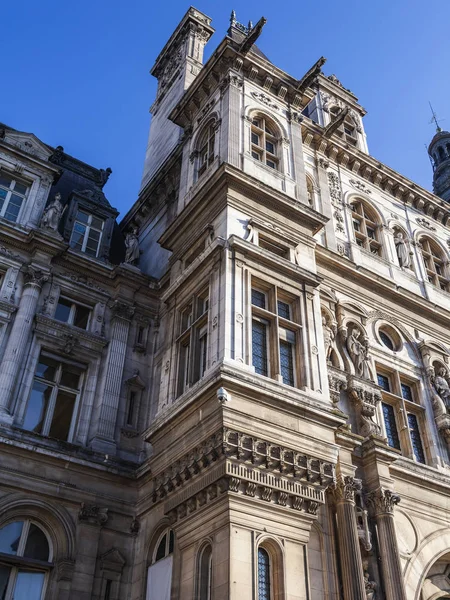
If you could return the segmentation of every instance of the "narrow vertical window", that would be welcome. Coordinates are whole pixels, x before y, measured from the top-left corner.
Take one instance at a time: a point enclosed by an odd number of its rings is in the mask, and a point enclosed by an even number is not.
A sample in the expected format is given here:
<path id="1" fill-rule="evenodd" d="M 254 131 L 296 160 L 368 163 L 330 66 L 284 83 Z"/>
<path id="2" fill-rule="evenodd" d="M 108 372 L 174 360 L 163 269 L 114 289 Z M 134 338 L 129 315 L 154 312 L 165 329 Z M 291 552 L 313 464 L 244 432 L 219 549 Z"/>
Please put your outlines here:
<path id="1" fill-rule="evenodd" d="M 252 324 L 252 363 L 255 368 L 255 372 L 261 375 L 268 376 L 268 363 L 267 340 L 267 325 L 264 323 L 253 319 Z"/>
<path id="2" fill-rule="evenodd" d="M 112 581 L 112 580 L 107 579 L 106 582 L 105 589 L 104 600 L 111 600 Z"/>
<path id="3" fill-rule="evenodd" d="M 137 395 L 135 391 L 130 391 L 128 404 L 127 417 L 126 423 L 129 427 L 134 425 L 134 419 L 136 400 L 136 395 Z"/>
<path id="4" fill-rule="evenodd" d="M 199 563 L 199 579 L 198 583 L 199 595 L 198 593 L 199 600 L 211 600 L 212 596 L 212 547 L 209 545 L 202 550 Z"/>
<path id="5" fill-rule="evenodd" d="M 389 446 L 390 446 L 399 450 L 401 449 L 395 417 L 395 411 L 393 406 L 389 404 L 382 402 L 382 408 L 386 434 Z"/>
<path id="6" fill-rule="evenodd" d="M 416 414 L 408 413 L 407 417 L 409 430 L 414 456 L 417 462 L 425 464 L 426 462 L 425 456 L 421 439 L 420 434 L 417 417 Z"/>
<path id="7" fill-rule="evenodd" d="M 258 550 L 258 600 L 271 600 L 271 589 L 270 566 L 270 560 L 268 552 L 263 548 L 259 547 Z"/>
<path id="8" fill-rule="evenodd" d="M 295 333 L 288 330 L 282 329 L 280 327 L 280 339 L 279 343 L 280 357 L 280 370 L 282 378 L 284 384 L 294 386 L 295 382 L 294 356 L 295 350 Z"/>

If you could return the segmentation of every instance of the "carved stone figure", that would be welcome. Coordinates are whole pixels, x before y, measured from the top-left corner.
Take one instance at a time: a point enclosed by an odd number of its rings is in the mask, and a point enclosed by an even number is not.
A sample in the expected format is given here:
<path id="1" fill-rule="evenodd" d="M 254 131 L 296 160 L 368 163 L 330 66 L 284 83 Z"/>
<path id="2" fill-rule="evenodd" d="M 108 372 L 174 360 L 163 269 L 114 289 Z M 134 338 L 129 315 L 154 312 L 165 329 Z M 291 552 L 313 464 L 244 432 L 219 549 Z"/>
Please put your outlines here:
<path id="1" fill-rule="evenodd" d="M 437 375 L 433 379 L 433 384 L 436 391 L 443 401 L 448 411 L 450 408 L 450 388 L 449 384 L 447 380 L 448 374 L 445 368 L 442 367 L 438 369 Z"/>
<path id="2" fill-rule="evenodd" d="M 401 268 L 405 268 L 406 269 L 410 268 L 411 264 L 411 259 L 409 250 L 407 245 L 403 237 L 403 232 L 396 232 L 394 237 L 394 241 L 399 264 Z"/>
<path id="3" fill-rule="evenodd" d="M 105 171 L 105 169 L 100 169 L 98 175 L 98 181 L 100 188 L 103 188 L 104 186 L 107 182 L 112 172 L 112 169 L 108 167 Z"/>
<path id="4" fill-rule="evenodd" d="M 139 229 L 135 228 L 128 232 L 125 239 L 126 251 L 125 259 L 125 263 L 133 265 L 136 265 L 140 257 L 139 242 L 137 234 Z"/>
<path id="5" fill-rule="evenodd" d="M 336 338 L 337 328 L 333 323 L 331 326 L 324 315 L 322 318 L 323 334 L 326 358 L 327 362 L 330 362 L 332 349 L 335 338 Z"/>
<path id="6" fill-rule="evenodd" d="M 53 163 L 59 165 L 64 161 L 64 148 L 61 146 L 57 146 L 54 150 L 52 155 L 50 156 L 48 160 Z"/>
<path id="7" fill-rule="evenodd" d="M 59 224 L 66 207 L 63 206 L 61 202 L 61 195 L 62 194 L 58 193 L 54 196 L 54 200 L 48 205 L 44 211 L 41 222 L 41 227 L 56 232 L 58 231 Z"/>
<path id="8" fill-rule="evenodd" d="M 368 358 L 368 341 L 365 337 L 363 332 L 355 328 L 351 331 L 351 335 L 347 339 L 347 348 L 355 368 L 356 375 L 363 378 L 368 376 L 368 368 L 367 364 Z"/>
<path id="9" fill-rule="evenodd" d="M 376 593 L 377 585 L 374 581 L 370 579 L 370 575 L 368 571 L 368 567 L 367 563 L 363 563 L 364 575 L 364 581 L 366 597 L 366 600 L 376 600 Z"/>

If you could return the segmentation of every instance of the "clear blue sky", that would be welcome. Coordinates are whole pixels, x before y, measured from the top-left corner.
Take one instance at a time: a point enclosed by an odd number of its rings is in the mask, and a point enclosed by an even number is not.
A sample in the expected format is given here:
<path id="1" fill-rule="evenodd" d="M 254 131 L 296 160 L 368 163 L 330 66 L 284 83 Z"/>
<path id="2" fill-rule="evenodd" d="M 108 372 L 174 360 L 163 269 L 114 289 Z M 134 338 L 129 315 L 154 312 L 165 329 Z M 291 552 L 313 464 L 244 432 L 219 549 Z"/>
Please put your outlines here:
<path id="1" fill-rule="evenodd" d="M 155 94 L 156 81 L 148 74 L 154 60 L 190 4 L 176 0 L 157 1 L 153 0 L 89 0 L 65 1 L 57 0 L 24 0 L 6 3 L 2 8 L 2 92 L 0 98 L 0 120 L 17 129 L 34 133 L 47 144 L 64 146 L 66 152 L 98 167 L 112 167 L 113 173 L 105 189 L 110 202 L 124 214 L 136 199 L 141 176 L 150 119 L 148 111 Z M 207 57 L 225 35 L 232 7 L 240 22 L 257 21 L 263 14 L 268 20 L 258 44 L 274 64 L 298 78 L 322 55 L 329 58 L 323 72 L 336 74 L 343 84 L 354 92 L 368 112 L 365 123 L 371 155 L 431 190 L 431 168 L 424 146 L 433 135 L 428 104 L 431 100 L 446 129 L 450 128 L 450 47 L 449 40 L 450 0 L 321 0 L 317 2 L 250 0 L 239 4 L 233 0 L 229 3 L 198 0 L 194 5 L 212 18 L 216 32 L 208 44 Z"/>

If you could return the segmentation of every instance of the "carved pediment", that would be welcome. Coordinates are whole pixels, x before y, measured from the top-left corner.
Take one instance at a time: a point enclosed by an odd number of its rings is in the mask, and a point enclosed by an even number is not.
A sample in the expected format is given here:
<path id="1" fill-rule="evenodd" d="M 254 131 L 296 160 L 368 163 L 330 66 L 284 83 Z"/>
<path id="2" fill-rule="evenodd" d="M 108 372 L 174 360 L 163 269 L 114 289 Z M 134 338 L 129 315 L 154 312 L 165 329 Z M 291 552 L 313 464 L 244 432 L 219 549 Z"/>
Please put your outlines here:
<path id="1" fill-rule="evenodd" d="M 120 573 L 127 562 L 117 548 L 112 548 L 100 557 L 102 569 L 116 572 Z"/>
<path id="2" fill-rule="evenodd" d="M 9 131 L 7 130 L 4 137 L 4 141 L 13 146 L 17 147 L 20 151 L 24 152 L 41 160 L 47 161 L 52 153 L 50 149 L 33 134 L 27 133 Z"/>

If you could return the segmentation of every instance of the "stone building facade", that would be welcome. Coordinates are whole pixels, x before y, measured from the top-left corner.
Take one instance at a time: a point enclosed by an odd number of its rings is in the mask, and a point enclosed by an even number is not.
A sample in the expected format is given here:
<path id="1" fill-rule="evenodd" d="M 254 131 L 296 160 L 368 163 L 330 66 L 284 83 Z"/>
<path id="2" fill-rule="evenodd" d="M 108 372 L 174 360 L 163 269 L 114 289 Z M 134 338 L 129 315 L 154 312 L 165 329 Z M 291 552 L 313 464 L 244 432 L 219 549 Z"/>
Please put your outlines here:
<path id="1" fill-rule="evenodd" d="M 151 69 L 158 82 L 140 195 L 120 224 L 103 191 L 111 170 L 96 169 L 28 134 L 0 125 L 0 597 L 48 600 L 437 600 L 450 597 L 450 265 L 450 133 L 438 130 L 430 145 L 435 195 L 370 156 L 363 125 L 364 109 L 336 77 L 322 74 L 322 58 L 299 80 L 274 66 L 256 45 L 266 20 L 244 26 L 232 15 L 229 31 L 205 65 L 202 52 L 213 32 L 209 17 L 190 7 Z"/>

